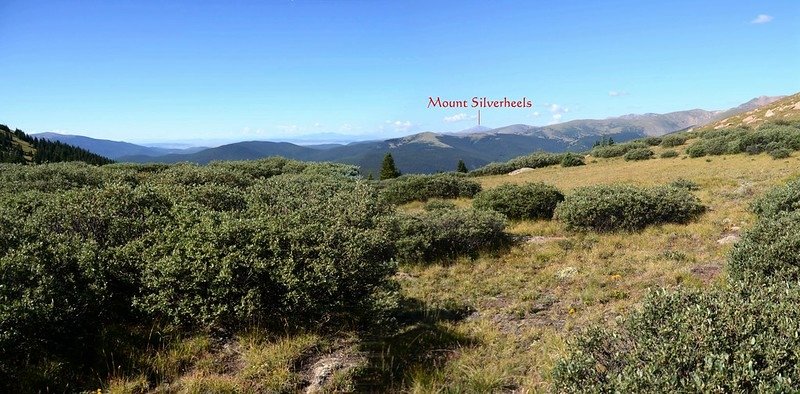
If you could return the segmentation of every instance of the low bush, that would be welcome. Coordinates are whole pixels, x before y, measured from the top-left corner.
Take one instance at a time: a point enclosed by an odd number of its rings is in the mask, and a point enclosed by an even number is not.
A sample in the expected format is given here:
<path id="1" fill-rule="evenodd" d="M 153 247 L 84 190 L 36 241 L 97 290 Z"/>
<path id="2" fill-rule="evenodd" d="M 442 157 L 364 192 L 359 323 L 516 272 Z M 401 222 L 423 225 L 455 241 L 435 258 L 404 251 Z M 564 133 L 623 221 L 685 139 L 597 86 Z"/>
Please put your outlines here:
<path id="1" fill-rule="evenodd" d="M 771 150 L 769 153 L 772 158 L 777 160 L 778 159 L 784 159 L 790 157 L 791 153 L 791 151 L 785 148 L 776 148 L 778 149 Z"/>
<path id="2" fill-rule="evenodd" d="M 762 218 L 773 217 L 795 211 L 800 210 L 800 179 L 796 179 L 785 184 L 785 185 L 773 188 L 768 191 L 761 197 L 755 200 L 750 209 L 757 215 Z"/>
<path id="3" fill-rule="evenodd" d="M 614 144 L 616 145 L 603 146 L 599 146 L 592 149 L 590 153 L 593 157 L 602 158 L 607 158 L 618 157 L 622 156 L 630 150 L 625 144 Z"/>
<path id="4" fill-rule="evenodd" d="M 665 148 L 676 147 L 685 144 L 690 137 L 689 135 L 681 133 L 676 134 L 671 134 L 662 136 L 660 145 Z"/>
<path id="5" fill-rule="evenodd" d="M 602 185 L 575 189 L 555 210 L 555 217 L 572 229 L 602 231 L 625 230 L 639 230 L 649 225 L 661 223 L 686 223 L 703 212 L 704 208 L 699 199 L 684 189 L 669 187 L 660 187 L 644 188 L 625 185 Z"/>
<path id="6" fill-rule="evenodd" d="M 729 274 L 732 279 L 750 282 L 758 282 L 782 280 L 789 281 L 797 281 L 800 277 L 800 212 L 794 211 L 777 216 L 761 218 L 751 229 L 744 234 L 740 242 L 735 245 L 731 253 L 728 266 Z"/>
<path id="7" fill-rule="evenodd" d="M 126 333 L 165 324 L 187 329 L 227 330 L 253 325 L 269 329 L 316 325 L 347 327 L 386 322 L 397 301 L 396 285 L 392 280 L 396 258 L 391 207 L 384 203 L 373 185 L 339 176 L 282 175 L 261 179 L 234 169 L 179 165 L 160 170 L 166 177 L 133 172 L 139 184 L 112 182 L 114 175 L 60 183 L 53 189 L 46 187 L 48 174 L 61 181 L 61 167 L 42 166 L 32 173 L 26 168 L 13 168 L 23 174 L 1 174 L 19 179 L 35 173 L 35 187 L 16 193 L 0 192 L 0 391 L 9 392 L 45 387 L 58 391 L 76 391 L 108 371 L 110 348 L 100 343 L 121 345 L 125 334 L 109 333 L 111 327 Z M 111 170 L 126 173 L 130 168 Z"/>
<path id="8" fill-rule="evenodd" d="M 627 161 L 631 161 L 648 160 L 654 156 L 654 152 L 652 150 L 645 148 L 637 148 L 639 149 L 634 149 L 627 152 L 623 157 Z"/>
<path id="9" fill-rule="evenodd" d="M 501 213 L 512 219 L 550 219 L 558 203 L 564 200 L 563 194 L 555 187 L 541 183 L 529 183 L 522 185 L 504 184 L 494 188 L 477 193 L 473 201 L 473 208 L 483 210 L 493 210 Z"/>
<path id="10" fill-rule="evenodd" d="M 698 140 L 687 148 L 687 153 L 692 157 L 699 157 L 707 155 L 716 155 L 746 153 L 751 154 L 756 154 L 784 149 L 790 152 L 800 150 L 800 125 L 794 124 L 784 124 L 766 123 L 754 130 L 744 127 L 722 129 L 703 132 L 698 134 Z"/>
<path id="11" fill-rule="evenodd" d="M 691 191 L 695 191 L 700 189 L 699 185 L 696 182 L 682 178 L 678 178 L 667 185 L 674 188 L 685 189 Z"/>
<path id="12" fill-rule="evenodd" d="M 663 151 L 660 155 L 661 158 L 674 158 L 679 156 L 678 152 L 674 150 L 665 150 L 667 151 Z"/>
<path id="13" fill-rule="evenodd" d="M 539 152 L 529 155 L 521 156 L 502 163 L 491 163 L 483 167 L 474 170 L 469 174 L 473 176 L 501 175 L 523 168 L 539 168 L 561 164 L 567 155 L 575 155 L 569 153 L 559 154 Z"/>
<path id="14" fill-rule="evenodd" d="M 633 141 L 628 143 L 603 146 L 599 146 L 592 149 L 590 153 L 593 157 L 604 158 L 609 158 L 623 156 L 632 150 L 647 149 L 649 146 L 645 141 Z"/>
<path id="15" fill-rule="evenodd" d="M 445 199 L 463 197 L 472 197 L 481 190 L 480 184 L 462 175 L 450 174 L 437 174 L 433 175 L 405 175 L 395 178 L 385 180 L 380 182 L 381 193 L 388 203 L 401 204 L 413 201 L 426 201 L 432 198 Z"/>
<path id="16" fill-rule="evenodd" d="M 658 137 L 648 137 L 642 140 L 642 141 L 648 145 L 651 146 L 657 146 L 661 144 L 662 142 L 662 138 Z"/>
<path id="17" fill-rule="evenodd" d="M 672 293 L 660 292 L 648 297 L 641 310 L 626 318 L 621 329 L 595 328 L 578 337 L 568 358 L 557 363 L 553 372 L 553 384 L 555 392 L 795 392 L 800 390 L 800 354 L 796 351 L 800 346 L 800 310 L 796 306 L 800 301 L 800 287 L 796 284 L 769 285 L 761 288 L 736 283 L 731 289 L 684 290 Z"/>
<path id="18" fill-rule="evenodd" d="M 325 322 L 337 324 L 355 320 L 378 322 L 388 299 L 394 289 L 389 277 L 394 273 L 389 227 L 384 222 L 390 211 L 380 200 L 374 189 L 365 183 L 304 175 L 280 175 L 254 185 L 249 194 L 247 211 L 240 213 L 204 211 L 178 205 L 175 223 L 154 234 L 144 242 L 143 294 L 136 303 L 146 312 L 181 325 L 193 327 L 233 326 L 280 321 L 294 323 Z"/>
<path id="19" fill-rule="evenodd" d="M 507 237 L 504 231 L 506 225 L 505 218 L 499 213 L 490 211 L 447 209 L 442 209 L 411 215 L 400 215 L 397 221 L 398 229 L 395 244 L 397 248 L 397 257 L 399 261 L 413 263 L 425 262 L 426 263 L 450 259 L 463 255 L 476 256 L 480 251 L 493 249 L 505 243 Z"/>
<path id="20" fill-rule="evenodd" d="M 99 167 L 79 162 L 69 162 L 67 163 L 51 163 L 35 165 L 10 164 L 0 163 L 0 192 L 16 193 L 29 190 L 34 190 L 48 192 L 57 192 L 84 187 L 97 187 L 107 183 L 136 183 L 135 172 L 116 168 Z"/>
<path id="21" fill-rule="evenodd" d="M 447 210 L 456 209 L 456 205 L 453 202 L 445 200 L 441 200 L 435 199 L 437 200 L 432 200 L 426 203 L 423 208 L 427 211 L 443 210 Z"/>
<path id="22" fill-rule="evenodd" d="M 572 167 L 585 165 L 584 156 L 572 153 L 568 153 L 562 156 L 561 165 L 563 167 Z"/>

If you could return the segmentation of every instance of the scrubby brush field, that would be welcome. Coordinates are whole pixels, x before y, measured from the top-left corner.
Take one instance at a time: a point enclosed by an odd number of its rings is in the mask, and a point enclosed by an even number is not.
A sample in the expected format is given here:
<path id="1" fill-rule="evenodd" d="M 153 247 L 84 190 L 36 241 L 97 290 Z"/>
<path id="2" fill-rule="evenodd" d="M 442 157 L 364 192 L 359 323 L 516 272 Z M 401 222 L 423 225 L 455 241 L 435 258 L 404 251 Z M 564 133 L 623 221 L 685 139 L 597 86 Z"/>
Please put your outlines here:
<path id="1" fill-rule="evenodd" d="M 650 391 L 665 387 L 680 391 L 795 390 L 800 382 L 796 351 L 796 234 L 796 209 L 800 204 L 796 147 L 783 159 L 752 149 L 690 158 L 692 144 L 706 143 L 703 134 L 688 134 L 596 148 L 604 153 L 570 160 L 518 159 L 511 163 L 550 163 L 511 175 L 451 175 L 407 176 L 379 182 L 361 179 L 354 167 L 273 159 L 193 165 L 4 165 L 0 174 L 0 247 L 0 338 L 2 387 L 8 391 L 210 392 L 495 392 Z M 793 124 L 783 124 L 778 141 L 791 142 Z M 652 150 L 642 161 L 624 156 L 633 150 Z"/>

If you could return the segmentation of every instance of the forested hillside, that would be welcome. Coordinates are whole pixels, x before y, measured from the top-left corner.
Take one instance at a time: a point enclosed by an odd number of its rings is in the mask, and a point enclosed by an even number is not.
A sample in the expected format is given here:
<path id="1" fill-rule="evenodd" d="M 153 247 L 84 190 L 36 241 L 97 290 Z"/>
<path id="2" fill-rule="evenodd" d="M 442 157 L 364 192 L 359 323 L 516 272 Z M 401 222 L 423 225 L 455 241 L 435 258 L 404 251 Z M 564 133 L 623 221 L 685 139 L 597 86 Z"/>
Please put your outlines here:
<path id="1" fill-rule="evenodd" d="M 50 141 L 33 137 L 18 129 L 12 131 L 8 126 L 0 124 L 0 163 L 40 163 L 74 161 L 81 161 L 91 164 L 99 165 L 112 163 L 111 160 L 83 149 L 56 141 Z"/>

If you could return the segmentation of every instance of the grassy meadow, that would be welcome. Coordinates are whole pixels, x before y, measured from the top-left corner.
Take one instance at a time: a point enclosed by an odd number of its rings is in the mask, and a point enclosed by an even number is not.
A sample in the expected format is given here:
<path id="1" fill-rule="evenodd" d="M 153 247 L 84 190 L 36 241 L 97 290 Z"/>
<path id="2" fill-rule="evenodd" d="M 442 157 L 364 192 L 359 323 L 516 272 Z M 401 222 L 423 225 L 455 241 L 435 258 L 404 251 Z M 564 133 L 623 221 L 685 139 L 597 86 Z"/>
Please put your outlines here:
<path id="1" fill-rule="evenodd" d="M 649 291 L 662 288 L 714 286 L 724 280 L 726 255 L 732 244 L 717 241 L 748 228 L 755 218 L 747 209 L 755 197 L 797 175 L 798 157 L 777 161 L 767 155 L 741 155 L 706 158 L 676 158 L 628 161 L 619 158 L 590 160 L 585 166 L 563 168 L 555 166 L 537 169 L 515 175 L 501 175 L 478 178 L 485 189 L 506 183 L 546 182 L 568 192 L 573 188 L 598 184 L 627 183 L 638 185 L 660 185 L 679 179 L 695 182 L 700 188 L 695 192 L 710 209 L 697 220 L 688 224 L 663 224 L 633 233 L 577 233 L 568 231 L 556 221 L 517 221 L 510 228 L 511 232 L 526 240 L 499 256 L 483 256 L 476 260 L 463 259 L 453 264 L 403 267 L 403 289 L 408 295 L 422 299 L 431 305 L 457 305 L 469 307 L 473 312 L 464 320 L 447 323 L 448 328 L 475 340 L 475 344 L 455 349 L 442 368 L 415 376 L 410 386 L 422 392 L 445 391 L 454 385 L 482 391 L 481 387 L 537 392 L 547 391 L 550 370 L 556 360 L 563 356 L 569 339 L 575 332 L 592 324 L 614 325 L 617 318 L 636 306 Z"/>

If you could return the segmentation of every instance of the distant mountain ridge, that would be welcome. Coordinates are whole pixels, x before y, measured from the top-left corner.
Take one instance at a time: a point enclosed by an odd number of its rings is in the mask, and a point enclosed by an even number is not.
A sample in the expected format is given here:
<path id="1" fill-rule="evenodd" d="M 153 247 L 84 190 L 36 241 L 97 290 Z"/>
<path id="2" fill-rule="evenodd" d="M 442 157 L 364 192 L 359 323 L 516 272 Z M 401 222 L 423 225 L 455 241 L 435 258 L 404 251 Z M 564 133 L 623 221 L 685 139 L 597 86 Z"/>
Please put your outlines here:
<path id="1" fill-rule="evenodd" d="M 657 136 L 708 124 L 717 120 L 724 114 L 737 114 L 764 103 L 772 103 L 781 98 L 763 96 L 726 111 L 711 111 L 696 109 L 660 114 L 633 114 L 603 119 L 583 119 L 545 126 L 518 124 L 494 128 L 479 126 L 453 133 L 424 132 L 393 139 L 355 142 L 344 145 L 330 144 L 318 146 L 303 146 L 285 142 L 251 141 L 239 142 L 193 152 L 184 151 L 154 154 L 155 149 L 122 142 L 96 140 L 86 137 L 72 136 L 69 143 L 88 149 L 103 147 L 109 149 L 124 148 L 114 152 L 102 151 L 119 161 L 172 163 L 183 162 L 207 163 L 216 160 L 246 160 L 274 156 L 283 156 L 291 159 L 313 161 L 332 161 L 358 165 L 364 173 L 378 173 L 384 153 L 391 152 L 399 169 L 406 173 L 429 173 L 455 170 L 458 160 L 463 160 L 469 168 L 476 168 L 495 161 L 504 161 L 539 150 L 555 152 L 588 150 L 599 138 L 610 137 L 619 142 L 650 136 Z M 60 138 L 64 136 L 55 135 L 51 138 Z"/>
<path id="2" fill-rule="evenodd" d="M 151 157 L 182 153 L 192 153 L 207 149 L 206 147 L 195 147 L 184 149 L 172 149 L 151 147 L 134 144 L 126 142 L 98 139 L 77 135 L 68 135 L 49 132 L 32 134 L 31 136 L 52 141 L 56 141 L 80 147 L 95 153 L 115 160 L 127 156 L 144 156 Z"/>

